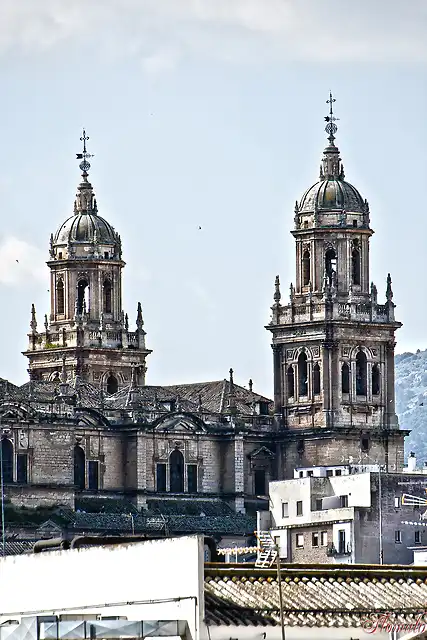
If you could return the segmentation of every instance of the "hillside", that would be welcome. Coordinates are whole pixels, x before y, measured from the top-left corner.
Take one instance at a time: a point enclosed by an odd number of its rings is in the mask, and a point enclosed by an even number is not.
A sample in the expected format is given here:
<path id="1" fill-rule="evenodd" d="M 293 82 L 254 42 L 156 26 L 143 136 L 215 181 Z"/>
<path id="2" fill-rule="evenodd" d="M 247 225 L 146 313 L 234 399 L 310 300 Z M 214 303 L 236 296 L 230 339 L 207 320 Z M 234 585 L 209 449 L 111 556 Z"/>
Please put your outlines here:
<path id="1" fill-rule="evenodd" d="M 396 409 L 399 417 L 400 427 L 412 431 L 406 441 L 405 452 L 405 459 L 410 451 L 415 451 L 420 467 L 427 458 L 427 350 L 423 351 L 418 350 L 415 354 L 407 352 L 396 356 L 395 360 L 396 366 Z"/>

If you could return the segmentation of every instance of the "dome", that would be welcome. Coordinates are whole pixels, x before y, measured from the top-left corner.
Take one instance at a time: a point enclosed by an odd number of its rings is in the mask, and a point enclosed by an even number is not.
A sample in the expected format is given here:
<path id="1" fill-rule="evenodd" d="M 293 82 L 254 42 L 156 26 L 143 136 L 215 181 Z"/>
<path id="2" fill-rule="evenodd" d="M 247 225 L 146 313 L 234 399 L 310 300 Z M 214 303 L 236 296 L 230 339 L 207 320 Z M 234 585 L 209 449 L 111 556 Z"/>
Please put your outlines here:
<path id="1" fill-rule="evenodd" d="M 299 204 L 299 213 L 312 212 L 316 210 L 344 210 L 350 212 L 357 212 L 364 213 L 366 208 L 364 200 L 356 188 L 349 183 L 338 177 L 320 180 L 310 187 L 304 194 Z"/>
<path id="2" fill-rule="evenodd" d="M 54 236 L 54 244 L 67 244 L 76 242 L 108 244 L 115 245 L 117 241 L 117 235 L 113 227 L 104 219 L 93 211 L 91 212 L 80 212 L 68 218 L 59 228 Z"/>

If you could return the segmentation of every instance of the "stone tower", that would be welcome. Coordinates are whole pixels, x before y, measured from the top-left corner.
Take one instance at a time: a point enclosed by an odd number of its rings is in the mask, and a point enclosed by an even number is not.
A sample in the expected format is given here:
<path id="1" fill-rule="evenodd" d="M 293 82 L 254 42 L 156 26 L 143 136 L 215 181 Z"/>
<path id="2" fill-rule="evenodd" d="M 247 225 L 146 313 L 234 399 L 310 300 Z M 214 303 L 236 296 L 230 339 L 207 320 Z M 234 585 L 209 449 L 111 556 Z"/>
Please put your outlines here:
<path id="1" fill-rule="evenodd" d="M 294 464 L 383 463 L 392 471 L 403 466 L 403 438 L 406 432 L 400 431 L 395 411 L 394 366 L 395 331 L 402 325 L 395 320 L 390 274 L 387 279 L 385 304 L 378 303 L 376 286 L 370 282 L 369 259 L 371 229 L 368 203 L 351 184 L 345 181 L 344 170 L 335 141 L 336 126 L 332 108 L 334 100 L 330 94 L 330 112 L 327 118 L 328 143 L 323 153 L 319 180 L 307 190 L 295 207 L 294 230 L 296 261 L 295 285 L 291 284 L 289 304 L 282 304 L 279 279 L 277 275 L 271 323 L 267 328 L 271 331 L 274 360 L 274 398 L 276 421 L 279 431 L 287 434 L 288 454 Z"/>
<path id="2" fill-rule="evenodd" d="M 132 369 L 139 385 L 145 385 L 146 357 L 151 351 L 146 348 L 141 305 L 137 306 L 136 331 L 129 331 L 129 320 L 122 308 L 122 270 L 125 264 L 122 258 L 121 239 L 112 226 L 98 214 L 98 207 L 88 175 L 90 167 L 86 145 L 88 138 L 83 130 L 83 153 L 76 155 L 81 161 L 82 180 L 79 185 L 74 205 L 74 214 L 64 222 L 50 239 L 50 259 L 47 263 L 50 270 L 50 284 L 51 304 L 50 317 L 45 316 L 44 330 L 38 330 L 34 304 L 32 308 L 28 349 L 25 353 L 29 360 L 30 380 L 52 380 L 59 377 L 61 370 L 68 377 L 79 376 L 83 380 L 100 386 L 109 393 L 115 393 L 121 386 L 130 384 Z"/>

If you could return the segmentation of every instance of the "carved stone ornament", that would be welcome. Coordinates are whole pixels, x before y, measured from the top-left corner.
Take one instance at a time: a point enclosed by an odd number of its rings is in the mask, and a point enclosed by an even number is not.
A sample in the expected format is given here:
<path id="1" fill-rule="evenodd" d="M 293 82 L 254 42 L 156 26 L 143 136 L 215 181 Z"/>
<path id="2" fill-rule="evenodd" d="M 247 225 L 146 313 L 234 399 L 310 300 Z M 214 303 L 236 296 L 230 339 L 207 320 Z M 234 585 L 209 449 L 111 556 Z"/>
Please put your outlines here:
<path id="1" fill-rule="evenodd" d="M 24 430 L 19 430 L 19 437 L 18 435 L 19 447 L 21 449 L 27 449 L 28 447 L 28 433 Z"/>

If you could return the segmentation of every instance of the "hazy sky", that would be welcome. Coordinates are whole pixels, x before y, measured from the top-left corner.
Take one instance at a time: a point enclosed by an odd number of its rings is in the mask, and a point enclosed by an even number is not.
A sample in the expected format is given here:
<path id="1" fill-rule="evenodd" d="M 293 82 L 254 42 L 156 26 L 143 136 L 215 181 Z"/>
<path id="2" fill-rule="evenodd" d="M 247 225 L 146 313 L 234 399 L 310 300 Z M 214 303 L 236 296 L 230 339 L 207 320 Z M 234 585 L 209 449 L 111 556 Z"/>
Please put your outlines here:
<path id="1" fill-rule="evenodd" d="M 208 0 L 0 0 L 1 153 L 0 158 L 1 227 L 0 231 L 1 375 L 16 383 L 26 381 L 26 362 L 20 352 L 26 348 L 31 303 L 35 302 L 40 325 L 48 308 L 49 276 L 47 266 L 49 236 L 71 212 L 79 175 L 75 154 L 79 150 L 82 125 L 90 135 L 89 150 L 94 153 L 91 175 L 101 213 L 121 233 L 126 264 L 124 272 L 124 306 L 134 323 L 138 299 L 142 302 L 148 346 L 154 350 L 148 361 L 147 384 L 189 382 L 222 379 L 233 366 L 237 383 L 245 384 L 251 376 L 257 389 L 271 396 L 272 361 L 269 334 L 263 327 L 269 320 L 275 274 L 280 275 L 285 298 L 294 279 L 293 214 L 295 200 L 317 179 L 320 157 L 325 144 L 324 119 L 329 88 L 335 93 L 339 130 L 337 138 L 348 178 L 369 201 L 374 235 L 371 244 L 371 275 L 383 299 L 387 272 L 392 272 L 397 318 L 405 323 L 398 333 L 398 351 L 427 348 L 426 242 L 427 220 L 427 2 L 423 0 Z"/>

